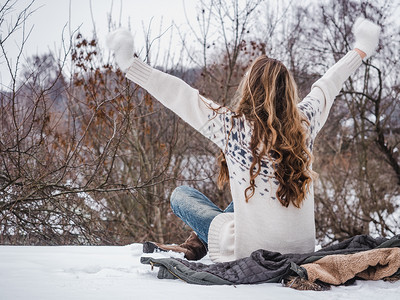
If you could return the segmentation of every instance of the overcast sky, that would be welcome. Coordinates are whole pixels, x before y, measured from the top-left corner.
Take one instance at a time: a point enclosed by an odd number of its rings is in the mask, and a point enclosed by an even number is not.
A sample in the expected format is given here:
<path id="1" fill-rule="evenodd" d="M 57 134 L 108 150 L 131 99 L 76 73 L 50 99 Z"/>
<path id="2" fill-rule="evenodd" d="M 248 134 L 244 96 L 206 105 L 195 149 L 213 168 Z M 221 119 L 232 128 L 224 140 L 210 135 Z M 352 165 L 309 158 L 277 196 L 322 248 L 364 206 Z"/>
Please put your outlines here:
<path id="1" fill-rule="evenodd" d="M 186 23 L 184 6 L 190 19 L 196 18 L 195 6 L 198 1 L 193 0 L 92 0 L 35 0 L 33 7 L 34 12 L 29 18 L 26 25 L 28 29 L 33 28 L 24 51 L 26 57 L 47 52 L 50 50 L 54 51 L 60 49 L 63 31 L 68 38 L 69 32 L 78 29 L 86 36 L 91 38 L 94 25 L 99 39 L 103 42 L 108 30 L 108 17 L 111 13 L 113 22 L 126 28 L 129 24 L 135 36 L 136 49 L 142 47 L 143 41 L 143 25 L 148 26 L 153 17 L 152 25 L 153 31 L 160 29 L 160 21 L 163 20 L 163 28 L 167 29 L 173 20 L 178 25 Z M 18 51 L 17 46 L 20 42 L 21 30 L 14 38 L 6 43 L 6 50 L 12 59 Z M 28 5 L 31 0 L 17 0 L 15 7 L 14 14 L 9 14 L 6 21 L 10 22 L 11 18 L 15 19 L 16 13 Z M 0 83 L 7 85 L 9 80 L 3 59 L 0 57 Z M 164 40 L 169 40 L 168 34 L 164 36 Z M 4 23 L 1 30 L 5 32 Z"/>

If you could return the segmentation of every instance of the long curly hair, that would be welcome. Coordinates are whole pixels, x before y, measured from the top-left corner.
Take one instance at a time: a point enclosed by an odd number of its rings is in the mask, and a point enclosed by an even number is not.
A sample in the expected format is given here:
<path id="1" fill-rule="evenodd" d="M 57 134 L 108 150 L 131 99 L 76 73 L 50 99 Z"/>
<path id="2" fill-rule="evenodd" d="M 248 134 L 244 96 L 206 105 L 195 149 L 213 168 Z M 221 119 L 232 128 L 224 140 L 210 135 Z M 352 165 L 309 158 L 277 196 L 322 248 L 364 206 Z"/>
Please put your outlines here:
<path id="1" fill-rule="evenodd" d="M 238 91 L 238 103 L 235 111 L 237 117 L 244 116 L 252 125 L 252 134 L 249 147 L 254 158 L 250 167 L 250 184 L 245 191 L 245 199 L 247 203 L 255 192 L 255 179 L 261 172 L 261 160 L 267 158 L 271 161 L 274 169 L 274 175 L 279 184 L 276 194 L 277 198 L 283 206 L 288 207 L 290 203 L 299 208 L 304 199 L 313 179 L 317 176 L 311 169 L 313 155 L 307 146 L 308 130 L 309 123 L 305 116 L 298 111 L 297 104 L 299 100 L 297 93 L 297 87 L 292 76 L 285 66 L 279 61 L 262 55 L 254 61 L 241 81 Z M 221 187 L 229 180 L 228 169 L 223 152 L 219 157 L 220 171 L 217 184 Z"/>

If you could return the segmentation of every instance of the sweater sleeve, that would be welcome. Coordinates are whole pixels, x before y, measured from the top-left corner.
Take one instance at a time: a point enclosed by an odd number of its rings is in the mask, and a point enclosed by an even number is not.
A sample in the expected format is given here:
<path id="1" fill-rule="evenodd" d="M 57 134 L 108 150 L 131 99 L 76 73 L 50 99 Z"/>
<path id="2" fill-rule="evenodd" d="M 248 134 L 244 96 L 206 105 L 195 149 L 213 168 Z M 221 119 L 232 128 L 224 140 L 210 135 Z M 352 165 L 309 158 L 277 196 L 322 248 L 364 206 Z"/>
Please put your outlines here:
<path id="1" fill-rule="evenodd" d="M 343 84 L 349 77 L 361 65 L 362 60 L 359 54 L 354 50 L 349 52 L 334 65 L 317 81 L 312 85 L 311 92 L 299 103 L 298 107 L 306 116 L 310 123 L 310 132 L 312 140 L 313 140 L 324 125 L 327 119 L 335 98 L 339 93 Z"/>
<path id="2" fill-rule="evenodd" d="M 144 88 L 154 97 L 165 106 L 173 111 L 187 123 L 206 137 L 215 143 L 219 148 L 224 149 L 226 144 L 226 137 L 230 127 L 230 122 L 233 112 L 201 96 L 197 90 L 191 87 L 179 78 L 165 73 L 151 67 L 137 58 L 135 58 L 126 75 L 127 78 Z"/>

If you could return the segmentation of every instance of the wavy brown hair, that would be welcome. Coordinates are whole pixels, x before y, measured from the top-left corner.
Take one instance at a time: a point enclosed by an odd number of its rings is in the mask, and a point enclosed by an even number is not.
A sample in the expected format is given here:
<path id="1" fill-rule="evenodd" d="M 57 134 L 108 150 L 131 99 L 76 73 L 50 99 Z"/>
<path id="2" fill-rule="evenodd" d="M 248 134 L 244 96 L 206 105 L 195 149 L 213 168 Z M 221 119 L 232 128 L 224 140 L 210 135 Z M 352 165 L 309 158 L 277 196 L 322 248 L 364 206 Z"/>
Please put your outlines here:
<path id="1" fill-rule="evenodd" d="M 287 68 L 279 61 L 262 55 L 254 61 L 242 80 L 238 90 L 239 100 L 236 110 L 236 117 L 244 116 L 253 126 L 251 140 L 249 145 L 253 158 L 250 168 L 250 184 L 245 191 L 245 199 L 247 203 L 255 192 L 255 179 L 261 172 L 261 160 L 267 157 L 272 162 L 275 178 L 280 182 L 276 194 L 277 198 L 283 206 L 288 207 L 290 203 L 299 208 L 305 196 L 316 173 L 311 170 L 312 154 L 307 146 L 307 127 L 309 123 L 304 115 L 297 109 L 298 97 L 296 84 Z M 227 165 L 223 153 L 219 158 L 221 168 L 217 184 L 221 187 L 229 180 Z"/>

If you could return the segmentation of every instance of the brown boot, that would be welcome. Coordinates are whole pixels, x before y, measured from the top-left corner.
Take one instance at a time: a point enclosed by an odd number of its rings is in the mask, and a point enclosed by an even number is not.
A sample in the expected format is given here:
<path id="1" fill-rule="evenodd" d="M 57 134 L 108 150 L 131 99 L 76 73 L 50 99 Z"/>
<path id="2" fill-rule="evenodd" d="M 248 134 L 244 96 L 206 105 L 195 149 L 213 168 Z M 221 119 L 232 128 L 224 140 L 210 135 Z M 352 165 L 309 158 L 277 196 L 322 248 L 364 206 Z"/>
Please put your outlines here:
<path id="1" fill-rule="evenodd" d="M 157 250 L 162 251 L 171 251 L 184 253 L 184 257 L 189 260 L 199 260 L 204 257 L 207 253 L 207 248 L 199 238 L 195 232 L 192 232 L 185 242 L 179 245 L 169 245 L 157 243 L 149 242 L 145 242 L 143 245 L 143 253 L 152 253 Z"/>

